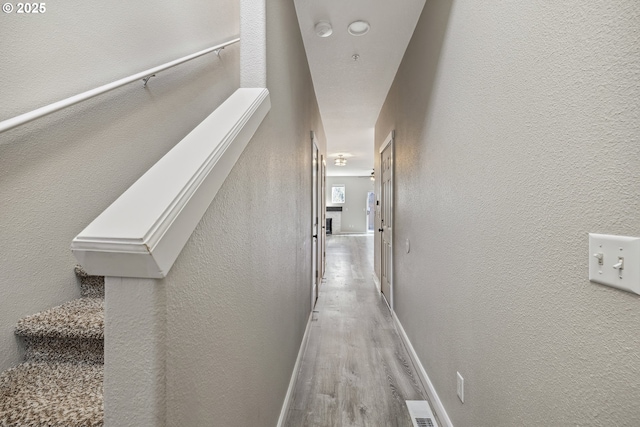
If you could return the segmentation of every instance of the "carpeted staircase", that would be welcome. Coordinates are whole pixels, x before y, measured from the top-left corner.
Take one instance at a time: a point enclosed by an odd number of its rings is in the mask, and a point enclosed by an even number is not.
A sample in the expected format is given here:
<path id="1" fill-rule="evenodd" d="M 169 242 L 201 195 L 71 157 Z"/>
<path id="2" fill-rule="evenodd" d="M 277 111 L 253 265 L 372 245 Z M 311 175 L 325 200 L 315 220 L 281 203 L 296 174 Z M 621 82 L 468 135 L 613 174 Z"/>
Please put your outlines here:
<path id="1" fill-rule="evenodd" d="M 82 298 L 71 301 L 62 305 L 22 319 L 18 323 L 15 332 L 25 344 L 25 362 L 0 374 L 0 427 L 91 427 L 103 425 L 104 302 L 104 277 L 88 276 L 78 265 L 76 273 L 80 280 Z"/>

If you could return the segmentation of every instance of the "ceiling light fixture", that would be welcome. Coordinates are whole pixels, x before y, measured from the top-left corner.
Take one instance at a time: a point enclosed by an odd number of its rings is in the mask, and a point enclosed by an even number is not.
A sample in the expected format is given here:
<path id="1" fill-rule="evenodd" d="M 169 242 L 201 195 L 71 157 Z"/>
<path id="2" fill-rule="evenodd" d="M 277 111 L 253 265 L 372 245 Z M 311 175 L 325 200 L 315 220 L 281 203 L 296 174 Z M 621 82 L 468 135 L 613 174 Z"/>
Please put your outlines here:
<path id="1" fill-rule="evenodd" d="M 354 61 L 358 61 L 360 57 L 360 55 L 359 54 L 356 54 L 352 55 L 353 62 Z"/>
<path id="2" fill-rule="evenodd" d="M 329 37 L 332 33 L 332 27 L 330 23 L 323 21 L 319 22 L 315 25 L 315 31 L 317 35 L 318 36 L 324 38 Z"/>
<path id="3" fill-rule="evenodd" d="M 348 33 L 354 36 L 361 36 L 367 34 L 370 29 L 370 25 L 368 22 L 361 20 L 357 20 L 348 25 Z"/>
<path id="4" fill-rule="evenodd" d="M 370 176 L 371 181 L 375 181 L 375 171 L 372 171 L 371 174 L 371 178 Z"/>
<path id="5" fill-rule="evenodd" d="M 336 165 L 334 166 L 346 166 L 347 161 L 343 156 L 341 153 L 335 160 L 334 164 Z"/>

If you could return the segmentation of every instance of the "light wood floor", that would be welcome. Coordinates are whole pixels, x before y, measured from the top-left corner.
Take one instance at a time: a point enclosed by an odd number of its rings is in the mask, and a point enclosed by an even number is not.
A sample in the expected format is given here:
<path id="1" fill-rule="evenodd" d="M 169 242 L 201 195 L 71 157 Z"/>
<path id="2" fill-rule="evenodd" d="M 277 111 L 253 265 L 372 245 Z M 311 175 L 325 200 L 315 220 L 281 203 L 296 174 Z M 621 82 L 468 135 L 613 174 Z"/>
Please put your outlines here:
<path id="1" fill-rule="evenodd" d="M 286 425 L 290 427 L 391 426 L 412 427 L 411 421 L 404 400 L 426 400 L 426 394 L 421 386 L 399 336 L 395 330 L 389 310 L 373 283 L 373 236 L 336 236 L 327 238 L 327 269 L 313 317 L 308 346 L 303 359 Z"/>

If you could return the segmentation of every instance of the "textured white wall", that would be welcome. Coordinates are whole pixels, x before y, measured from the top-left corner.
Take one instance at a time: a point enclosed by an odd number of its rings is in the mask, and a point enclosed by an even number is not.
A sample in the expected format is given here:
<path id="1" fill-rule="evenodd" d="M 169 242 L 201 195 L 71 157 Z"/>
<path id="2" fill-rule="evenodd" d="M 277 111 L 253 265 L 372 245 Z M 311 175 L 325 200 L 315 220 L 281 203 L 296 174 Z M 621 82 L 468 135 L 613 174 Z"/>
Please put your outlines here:
<path id="1" fill-rule="evenodd" d="M 311 152 L 310 130 L 315 130 L 323 152 L 324 138 L 293 2 L 267 2 L 267 79 L 272 108 L 236 164 L 164 282 L 167 295 L 167 426 L 276 426 L 310 311 L 311 273 Z"/>
<path id="2" fill-rule="evenodd" d="M 374 182 L 368 177 L 344 177 L 332 176 L 326 178 L 326 186 L 327 190 L 326 199 L 327 206 L 342 206 L 343 210 L 340 215 L 340 228 L 334 229 L 334 233 L 362 233 L 367 232 L 366 212 L 367 202 L 367 194 L 374 191 Z M 345 184 L 345 204 L 332 204 L 331 199 L 332 185 Z"/>
<path id="3" fill-rule="evenodd" d="M 166 344 L 165 340 L 166 324 L 166 291 L 164 282 L 159 280 L 113 277 L 105 277 L 105 323 L 104 406 L 105 410 L 104 421 L 105 426 L 136 426 L 155 427 L 166 426 Z"/>
<path id="4" fill-rule="evenodd" d="M 241 86 L 244 88 L 261 88 L 266 87 L 266 28 L 264 24 L 266 20 L 266 9 L 264 0 L 256 1 L 242 0 L 240 9 L 242 41 L 240 79 Z"/>
<path id="5" fill-rule="evenodd" d="M 17 319 L 80 295 L 73 273 L 74 260 L 69 249 L 71 239 L 239 86 L 239 48 L 237 44 L 221 52 L 221 58 L 209 55 L 164 72 L 151 80 L 146 90 L 136 83 L 25 126 L 0 135 L 0 294 L 0 369 L 6 369 L 20 360 L 13 330 Z M 143 1 L 118 4 L 90 1 L 48 2 L 46 14 L 29 16 L 2 13 L 0 26 L 0 77 L 0 119 L 5 119 L 219 43 L 239 33 L 239 3 L 231 0 Z"/>
<path id="6" fill-rule="evenodd" d="M 397 312 L 455 426 L 497 426 L 640 425 L 640 369 L 640 297 L 587 281 L 588 232 L 639 236 L 640 230 L 640 5 L 638 1 L 493 2 L 429 0 L 377 124 L 376 141 L 378 147 L 392 128 L 397 129 L 395 249 L 395 301 Z M 465 377 L 465 404 L 456 398 L 456 370 Z M 406 255 L 403 242 L 410 237 L 412 251 Z"/>

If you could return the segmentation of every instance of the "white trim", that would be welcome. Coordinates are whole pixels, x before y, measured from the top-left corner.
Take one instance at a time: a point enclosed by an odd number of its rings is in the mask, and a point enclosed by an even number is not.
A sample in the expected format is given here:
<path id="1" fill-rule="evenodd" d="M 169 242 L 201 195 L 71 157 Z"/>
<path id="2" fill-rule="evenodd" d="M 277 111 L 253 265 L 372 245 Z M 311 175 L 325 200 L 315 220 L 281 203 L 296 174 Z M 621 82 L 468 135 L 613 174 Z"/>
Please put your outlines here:
<path id="1" fill-rule="evenodd" d="M 78 261 L 90 274 L 120 277 L 161 278 L 165 277 L 241 154 L 270 109 L 269 93 L 267 89 L 246 89 L 239 89 L 162 158 L 73 240 L 71 248 Z"/>
<path id="2" fill-rule="evenodd" d="M 381 292 L 381 283 L 375 272 L 371 275 L 373 276 L 374 283 L 378 291 Z"/>
<path id="3" fill-rule="evenodd" d="M 387 147 L 395 138 L 395 130 L 392 130 L 385 140 L 384 142 L 381 146 L 379 150 L 379 154 L 383 154 L 382 153 Z"/>
<path id="4" fill-rule="evenodd" d="M 382 163 L 382 154 L 386 148 L 390 146 L 391 150 L 391 220 L 392 227 L 391 238 L 390 271 L 387 275 L 389 282 L 389 299 L 384 298 L 393 314 L 394 310 L 394 256 L 395 214 L 395 143 L 395 130 L 392 130 L 386 138 L 379 151 L 381 163 L 380 164 L 380 181 L 381 185 L 380 189 L 380 193 L 382 193 L 382 182 L 383 178 Z M 383 251 L 379 250 L 380 258 L 379 263 L 382 276 L 382 261 Z M 380 237 L 380 241 L 381 247 L 384 242 L 382 234 Z M 380 286 L 380 292 L 382 292 Z"/>
<path id="5" fill-rule="evenodd" d="M 309 316 L 305 331 L 299 351 L 286 395 L 283 404 L 278 422 L 276 427 L 283 427 L 286 421 L 290 405 L 293 399 L 293 395 L 295 388 L 303 357 L 306 351 L 310 333 L 310 329 L 312 321 L 313 311 L 312 311 Z"/>
<path id="6" fill-rule="evenodd" d="M 454 427 L 437 393 L 434 386 L 422 364 L 404 329 L 397 316 L 393 311 L 392 316 L 397 330 L 401 338 L 417 372 L 425 388 L 430 401 L 434 408 L 438 418 L 445 427 Z"/>
<path id="7" fill-rule="evenodd" d="M 311 228 L 311 263 L 312 269 L 311 274 L 312 278 L 311 307 L 313 311 L 317 299 L 318 285 L 321 278 L 319 273 L 320 269 L 319 260 L 320 232 L 321 228 L 320 219 L 320 196 L 319 192 L 320 176 L 320 153 L 314 131 L 310 131 L 311 145 L 312 152 L 311 153 L 312 166 L 311 175 L 311 205 L 312 209 Z M 313 209 L 315 203 L 315 212 Z M 316 236 L 314 239 L 314 231 Z"/>
<path id="8" fill-rule="evenodd" d="M 390 279 L 390 302 L 391 312 L 394 313 L 395 307 L 394 301 L 395 299 L 394 293 L 395 281 L 395 258 L 394 254 L 395 250 L 395 233 L 396 229 L 395 224 L 395 195 L 396 191 L 395 184 L 395 165 L 396 161 L 395 154 L 395 130 L 391 132 L 390 138 L 391 158 L 391 222 L 392 226 L 391 241 L 391 252 L 390 269 L 391 271 L 389 275 Z"/>
<path id="9" fill-rule="evenodd" d="M 382 297 L 388 308 L 392 315 L 394 313 L 392 308 L 386 296 L 381 292 Z"/>

